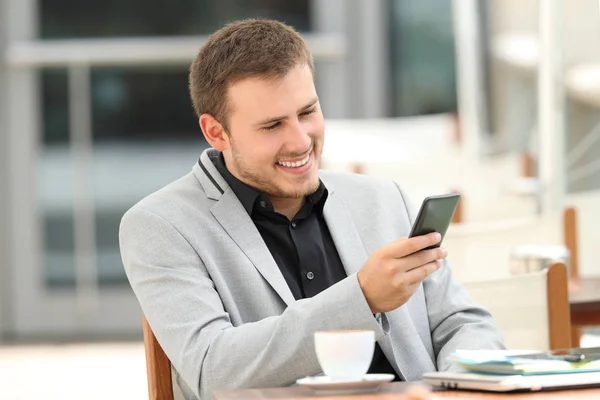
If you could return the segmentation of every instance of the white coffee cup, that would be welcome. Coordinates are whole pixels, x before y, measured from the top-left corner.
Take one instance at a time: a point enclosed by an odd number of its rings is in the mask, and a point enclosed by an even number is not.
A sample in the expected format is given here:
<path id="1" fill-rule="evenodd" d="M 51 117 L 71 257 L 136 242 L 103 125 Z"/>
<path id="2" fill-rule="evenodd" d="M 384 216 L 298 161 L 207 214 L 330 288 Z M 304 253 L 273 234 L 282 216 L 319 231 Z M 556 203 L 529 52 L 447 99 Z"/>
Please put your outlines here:
<path id="1" fill-rule="evenodd" d="M 360 378 L 366 374 L 370 366 L 373 356 L 375 344 L 375 335 L 374 331 L 366 330 L 341 330 L 339 331 L 322 331 L 314 333 L 316 355 L 324 374 L 334 379 L 356 379 Z"/>

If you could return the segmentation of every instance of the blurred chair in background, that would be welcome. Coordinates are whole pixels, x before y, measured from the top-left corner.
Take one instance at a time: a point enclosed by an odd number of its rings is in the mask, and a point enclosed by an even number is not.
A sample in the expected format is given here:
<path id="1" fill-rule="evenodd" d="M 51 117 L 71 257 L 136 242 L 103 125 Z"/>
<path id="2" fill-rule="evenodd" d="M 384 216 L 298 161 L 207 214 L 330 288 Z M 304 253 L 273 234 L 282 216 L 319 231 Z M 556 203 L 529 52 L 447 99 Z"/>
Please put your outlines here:
<path id="1" fill-rule="evenodd" d="M 473 300 L 487 309 L 492 315 L 496 325 L 503 335 L 507 349 L 548 350 L 563 349 L 571 347 L 570 315 L 567 278 L 567 269 L 564 262 L 553 262 L 549 268 L 540 271 L 507 278 L 465 283 L 466 288 Z"/>
<path id="2" fill-rule="evenodd" d="M 487 279 L 501 279 L 509 277 L 512 273 L 508 264 L 514 250 L 523 245 L 564 246 L 569 252 L 568 282 L 571 295 L 587 298 L 588 304 L 583 308 L 573 302 L 571 314 L 571 347 L 579 347 L 584 327 L 598 325 L 599 318 L 597 306 L 590 305 L 599 302 L 600 294 L 591 293 L 600 280 L 596 277 L 587 275 L 581 276 L 580 269 L 581 249 L 585 250 L 588 260 L 595 250 L 595 246 L 589 242 L 594 236 L 589 233 L 597 228 L 591 226 L 582 231 L 578 219 L 578 215 L 595 215 L 594 211 L 583 201 L 576 201 L 577 207 L 567 207 L 560 213 L 548 213 L 520 219 L 509 219 L 501 221 L 453 224 L 445 237 L 444 246 L 448 248 L 455 275 L 462 283 Z M 586 225 L 591 222 L 584 219 Z M 581 243 L 584 238 L 588 243 Z M 581 208 L 585 212 L 577 212 Z M 589 269 L 596 266 L 590 264 Z"/>
<path id="3" fill-rule="evenodd" d="M 452 224 L 444 239 L 444 246 L 448 249 L 449 259 L 452 264 L 454 275 L 462 282 L 507 278 L 511 275 L 510 261 L 515 249 L 525 245 L 556 246 L 562 246 L 566 243 L 563 222 L 564 213 L 549 213 L 541 215 L 536 215 L 520 218 L 508 218 L 503 220 L 468 222 Z"/>

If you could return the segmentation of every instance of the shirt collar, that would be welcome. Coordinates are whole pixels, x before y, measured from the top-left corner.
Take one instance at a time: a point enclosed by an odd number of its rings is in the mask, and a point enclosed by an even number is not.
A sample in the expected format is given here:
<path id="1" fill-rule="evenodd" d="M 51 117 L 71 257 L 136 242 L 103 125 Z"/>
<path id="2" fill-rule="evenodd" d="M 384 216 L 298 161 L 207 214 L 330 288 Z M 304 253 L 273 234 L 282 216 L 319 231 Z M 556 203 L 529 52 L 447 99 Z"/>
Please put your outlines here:
<path id="1" fill-rule="evenodd" d="M 227 168 L 222 152 L 217 152 L 219 153 L 211 156 L 211 160 L 218 171 L 237 196 L 245 210 L 251 215 L 255 207 L 258 207 L 259 202 L 266 201 L 268 205 L 268 208 L 272 210 L 272 206 L 266 195 L 235 177 Z M 315 192 L 307 196 L 306 201 L 311 204 L 314 210 L 321 214 L 328 195 L 327 189 L 320 179 L 319 186 Z"/>

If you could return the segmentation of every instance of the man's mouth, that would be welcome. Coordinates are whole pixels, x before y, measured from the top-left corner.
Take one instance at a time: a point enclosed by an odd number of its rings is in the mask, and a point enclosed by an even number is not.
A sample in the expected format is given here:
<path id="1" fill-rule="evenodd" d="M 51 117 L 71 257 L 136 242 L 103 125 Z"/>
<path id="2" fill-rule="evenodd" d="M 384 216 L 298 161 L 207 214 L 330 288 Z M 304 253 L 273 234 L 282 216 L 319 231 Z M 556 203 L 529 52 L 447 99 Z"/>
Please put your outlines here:
<path id="1" fill-rule="evenodd" d="M 305 158 L 302 159 L 297 161 L 278 161 L 277 163 L 282 166 L 290 168 L 295 168 L 300 167 L 304 165 L 309 161 L 311 153 L 308 153 Z"/>

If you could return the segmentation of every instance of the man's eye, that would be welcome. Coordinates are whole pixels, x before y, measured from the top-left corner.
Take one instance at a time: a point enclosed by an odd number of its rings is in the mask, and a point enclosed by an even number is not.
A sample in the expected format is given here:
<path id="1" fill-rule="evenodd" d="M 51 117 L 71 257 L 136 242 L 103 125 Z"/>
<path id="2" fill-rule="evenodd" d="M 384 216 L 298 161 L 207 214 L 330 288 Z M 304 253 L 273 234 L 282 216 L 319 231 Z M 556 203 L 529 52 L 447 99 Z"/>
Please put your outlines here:
<path id="1" fill-rule="evenodd" d="M 306 112 L 301 113 L 301 115 L 308 115 L 314 113 L 316 110 L 316 108 L 311 108 L 311 109 L 304 111 Z"/>
<path id="2" fill-rule="evenodd" d="M 280 124 L 280 122 L 277 122 L 271 125 L 267 126 L 266 126 L 261 129 L 269 131 L 276 129 Z"/>

